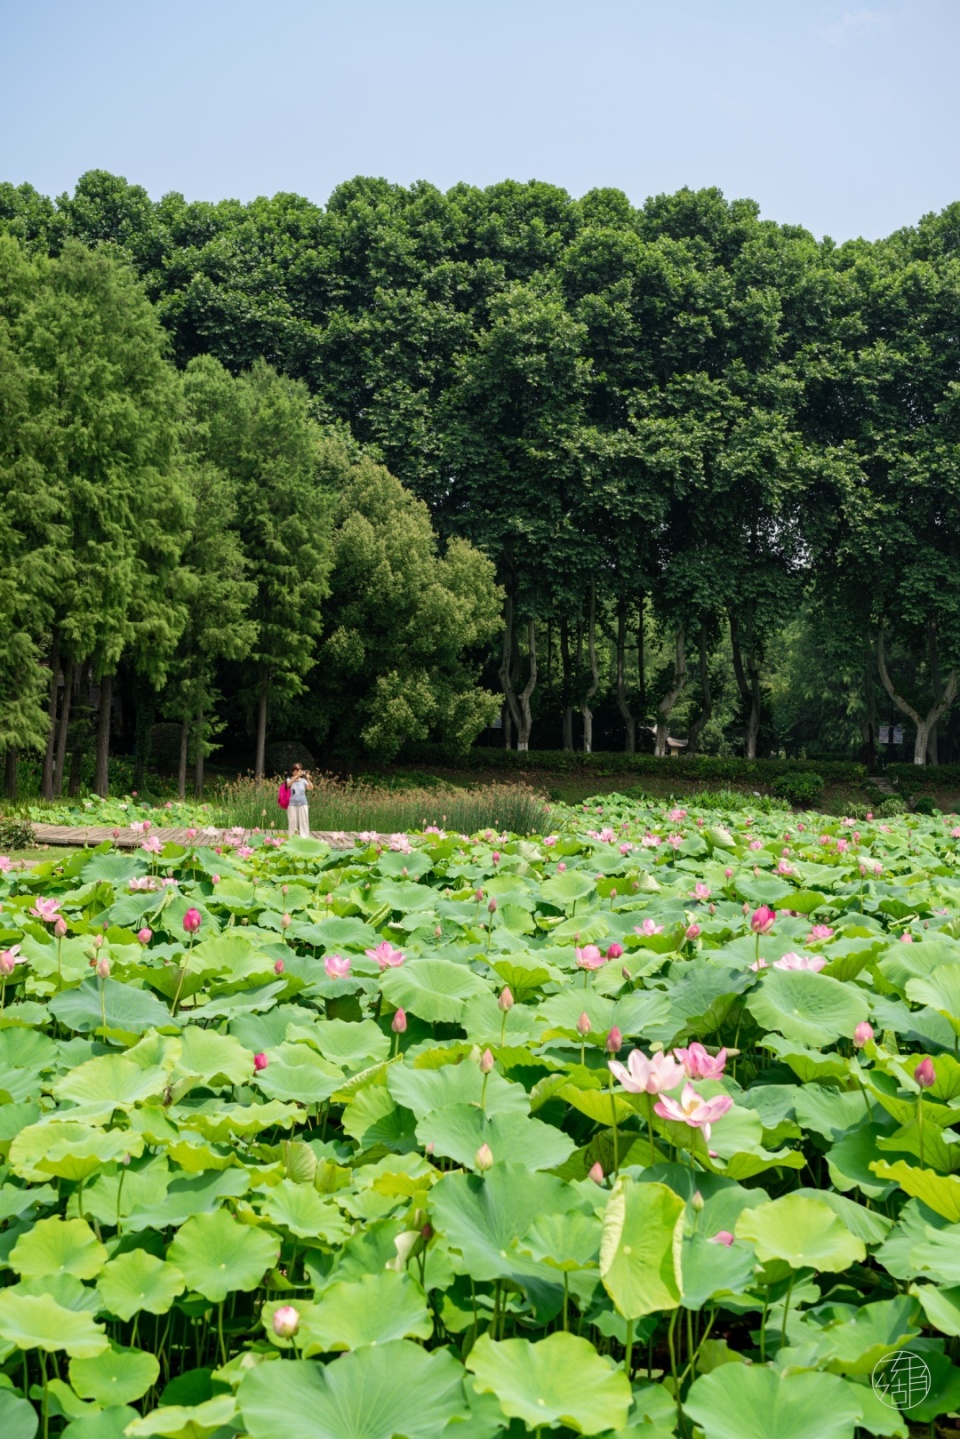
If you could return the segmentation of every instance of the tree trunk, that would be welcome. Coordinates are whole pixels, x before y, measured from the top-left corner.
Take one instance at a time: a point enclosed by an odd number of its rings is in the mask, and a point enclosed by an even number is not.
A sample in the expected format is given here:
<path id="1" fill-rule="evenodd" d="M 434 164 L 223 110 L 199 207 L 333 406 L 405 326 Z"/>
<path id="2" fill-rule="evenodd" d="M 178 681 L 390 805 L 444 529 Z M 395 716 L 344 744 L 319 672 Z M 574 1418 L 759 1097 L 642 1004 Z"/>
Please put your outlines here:
<path id="1" fill-rule="evenodd" d="M 667 747 L 669 716 L 684 688 L 686 675 L 685 634 L 683 626 L 679 626 L 675 634 L 674 674 L 672 684 L 657 706 L 657 716 L 655 746 L 655 755 L 661 757 L 666 755 Z"/>
<path id="2" fill-rule="evenodd" d="M 572 752 L 574 747 L 573 740 L 573 679 L 569 638 L 569 627 L 568 622 L 565 618 L 560 621 L 560 643 L 562 678 L 562 747 L 564 752 Z"/>
<path id="3" fill-rule="evenodd" d="M 48 731 L 42 771 L 41 797 L 48 801 L 53 799 L 53 780 L 56 740 L 56 726 L 58 699 L 58 683 L 60 675 L 60 634 L 54 633 L 50 657 L 50 679 L 48 705 Z"/>
<path id="4" fill-rule="evenodd" d="M 936 624 L 932 616 L 928 618 L 927 630 L 928 652 L 932 691 L 935 703 L 939 703 L 942 698 L 942 686 L 940 676 Z M 927 741 L 927 761 L 932 765 L 939 765 L 938 744 L 938 725 L 935 721 L 931 725 Z"/>
<path id="5" fill-rule="evenodd" d="M 113 676 L 108 674 L 102 677 L 100 683 L 100 705 L 97 734 L 96 761 L 94 792 L 103 798 L 107 797 L 109 790 L 109 776 L 108 769 L 109 763 Z"/>
<path id="6" fill-rule="evenodd" d="M 502 658 L 499 673 L 509 716 L 516 731 L 518 751 L 528 751 L 532 723 L 530 699 L 537 683 L 537 669 L 535 623 L 532 619 L 528 621 L 528 679 L 522 692 L 518 696 L 514 683 L 512 669 L 514 654 L 514 608 L 512 596 L 508 595 L 505 604 L 505 621 Z"/>
<path id="7" fill-rule="evenodd" d="M 925 766 L 931 728 L 950 710 L 957 693 L 959 676 L 956 669 L 950 671 L 939 700 L 935 702 L 924 718 L 895 689 L 888 670 L 885 657 L 883 632 L 882 627 L 878 633 L 877 646 L 878 668 L 883 685 L 894 705 L 913 722 L 916 728 L 914 752 L 914 765 Z"/>
<path id="8" fill-rule="evenodd" d="M 639 598 L 638 640 L 638 702 L 641 721 L 645 722 L 647 715 L 647 703 L 645 673 L 645 594 L 641 591 Z"/>
<path id="9" fill-rule="evenodd" d="M 17 800 L 17 769 L 18 753 L 16 749 L 8 748 L 5 753 L 5 792 L 8 799 Z"/>
<path id="10" fill-rule="evenodd" d="M 748 620 L 746 667 L 741 646 L 739 619 L 731 612 L 729 619 L 734 670 L 739 691 L 748 708 L 744 736 L 745 759 L 755 760 L 757 756 L 757 745 L 760 727 L 762 699 L 759 664 L 752 632 L 752 626 Z"/>
<path id="11" fill-rule="evenodd" d="M 265 753 L 267 722 L 268 694 L 268 676 L 265 670 L 261 674 L 260 688 L 258 698 L 255 767 L 255 780 L 262 781 L 265 776 Z"/>
<path id="12" fill-rule="evenodd" d="M 502 721 L 503 743 L 504 750 L 512 750 L 512 717 L 508 706 L 505 702 L 502 708 Z"/>
<path id="13" fill-rule="evenodd" d="M 203 744 L 204 730 L 204 714 L 201 710 L 196 717 L 195 730 L 195 743 L 196 747 L 195 758 L 194 788 L 195 798 L 202 799 L 203 793 L 205 760 Z"/>
<path id="14" fill-rule="evenodd" d="M 587 635 L 588 655 L 590 681 L 581 703 L 581 710 L 583 721 L 583 753 L 592 753 L 592 733 L 593 719 L 592 702 L 598 687 L 598 665 L 596 647 L 596 580 L 592 576 L 590 584 L 590 594 Z"/>
<path id="15" fill-rule="evenodd" d="M 188 759 L 190 724 L 188 718 L 183 718 L 181 725 L 177 792 L 179 801 L 184 801 L 186 797 L 186 783 Z"/>
<path id="16" fill-rule="evenodd" d="M 688 728 L 688 739 L 687 754 L 692 756 L 697 754 L 699 736 L 712 716 L 712 697 L 709 676 L 708 632 L 706 619 L 701 615 L 699 638 L 699 674 L 701 689 L 701 711 Z"/>
<path id="17" fill-rule="evenodd" d="M 527 682 L 519 697 L 519 707 L 520 721 L 518 725 L 517 742 L 518 751 L 528 751 L 530 734 L 532 729 L 531 697 L 537 682 L 537 662 L 535 621 L 531 618 L 528 622 L 528 659 L 529 669 Z"/>
<path id="18" fill-rule="evenodd" d="M 64 669 L 64 678 L 63 693 L 60 706 L 60 714 L 56 750 L 55 766 L 53 780 L 53 793 L 56 798 L 62 796 L 68 737 L 68 731 L 75 671 L 74 661 L 69 658 Z"/>
<path id="19" fill-rule="evenodd" d="M 627 699 L 625 669 L 627 606 L 625 597 L 621 594 L 618 601 L 616 648 L 616 683 L 617 705 L 625 726 L 624 753 L 633 754 L 636 748 L 636 718 L 631 710 Z"/>
<path id="20" fill-rule="evenodd" d="M 877 733 L 876 698 L 873 669 L 873 651 L 868 647 L 864 671 L 864 694 L 866 713 L 861 725 L 861 731 L 863 739 L 863 761 L 871 773 L 875 770 L 877 762 Z"/>

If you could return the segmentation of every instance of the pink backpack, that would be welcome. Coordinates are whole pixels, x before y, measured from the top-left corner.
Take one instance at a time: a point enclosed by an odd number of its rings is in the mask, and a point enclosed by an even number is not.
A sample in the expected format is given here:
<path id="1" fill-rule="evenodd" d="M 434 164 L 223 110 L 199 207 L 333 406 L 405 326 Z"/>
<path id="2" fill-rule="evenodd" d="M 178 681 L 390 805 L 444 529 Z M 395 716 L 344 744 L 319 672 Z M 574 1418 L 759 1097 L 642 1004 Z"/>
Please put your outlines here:
<path id="1" fill-rule="evenodd" d="M 277 803 L 282 810 L 288 809 L 291 797 L 291 789 L 284 780 L 279 787 L 277 797 Z"/>

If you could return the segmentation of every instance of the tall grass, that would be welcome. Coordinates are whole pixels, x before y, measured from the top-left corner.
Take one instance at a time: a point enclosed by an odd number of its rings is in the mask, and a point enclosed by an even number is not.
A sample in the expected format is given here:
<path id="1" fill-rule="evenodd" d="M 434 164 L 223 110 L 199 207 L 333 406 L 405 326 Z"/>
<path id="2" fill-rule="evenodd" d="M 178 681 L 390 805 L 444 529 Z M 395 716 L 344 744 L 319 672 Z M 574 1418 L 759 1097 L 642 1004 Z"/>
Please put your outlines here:
<path id="1" fill-rule="evenodd" d="M 336 780 L 327 776 L 318 776 L 308 797 L 311 830 L 356 832 L 375 831 L 386 833 L 420 830 L 429 825 L 468 834 L 487 828 L 521 834 L 545 833 L 549 823 L 549 808 L 544 798 L 522 785 L 490 784 L 469 789 L 442 788 L 389 790 L 361 782 Z M 213 822 L 222 827 L 241 826 L 247 829 L 276 827 L 286 829 L 287 817 L 277 804 L 278 780 L 258 782 L 247 776 L 225 783 L 216 796 Z"/>

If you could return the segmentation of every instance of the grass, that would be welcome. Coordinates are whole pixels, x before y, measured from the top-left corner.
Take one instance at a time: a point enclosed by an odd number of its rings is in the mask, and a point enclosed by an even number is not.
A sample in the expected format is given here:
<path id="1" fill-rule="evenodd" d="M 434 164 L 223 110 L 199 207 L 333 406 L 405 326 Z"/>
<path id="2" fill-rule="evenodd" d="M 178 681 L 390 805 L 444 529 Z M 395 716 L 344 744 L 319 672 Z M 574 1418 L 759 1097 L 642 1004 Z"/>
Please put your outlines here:
<path id="1" fill-rule="evenodd" d="M 525 786 L 493 783 L 466 789 L 450 786 L 393 790 L 363 782 L 343 781 L 321 776 L 314 779 L 314 788 L 309 797 L 312 830 L 401 832 L 425 829 L 428 825 L 469 834 L 486 828 L 521 834 L 543 833 L 549 825 L 549 807 L 543 797 Z M 222 827 L 241 826 L 247 829 L 285 827 L 286 817 L 277 804 L 275 783 L 244 778 L 224 784 L 216 799 L 214 822 Z"/>

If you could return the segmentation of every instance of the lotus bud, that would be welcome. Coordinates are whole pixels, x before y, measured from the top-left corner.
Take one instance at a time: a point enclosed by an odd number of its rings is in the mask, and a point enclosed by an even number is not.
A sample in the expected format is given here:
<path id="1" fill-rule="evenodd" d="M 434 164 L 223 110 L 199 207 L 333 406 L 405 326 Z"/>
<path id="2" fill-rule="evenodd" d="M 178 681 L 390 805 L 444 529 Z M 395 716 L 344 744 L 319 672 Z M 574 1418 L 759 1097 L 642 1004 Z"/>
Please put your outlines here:
<path id="1" fill-rule="evenodd" d="M 279 976 L 279 975 L 283 974 L 285 968 L 284 959 L 278 958 L 274 965 L 274 973 Z"/>
<path id="2" fill-rule="evenodd" d="M 693 1195 L 690 1202 L 693 1209 L 697 1212 L 703 1211 L 705 1201 L 701 1193 L 698 1189 Z"/>
<path id="3" fill-rule="evenodd" d="M 488 1144 L 484 1143 L 476 1152 L 474 1163 L 476 1169 L 482 1173 L 487 1171 L 492 1168 L 494 1161 L 494 1156 Z"/>
<path id="4" fill-rule="evenodd" d="M 936 1082 L 936 1072 L 932 1061 L 928 1056 L 918 1064 L 914 1071 L 914 1079 L 921 1089 L 931 1088 Z"/>
<path id="5" fill-rule="evenodd" d="M 623 966 L 621 969 L 621 973 L 622 977 L 625 981 L 629 982 L 632 978 L 631 972 L 627 966 Z"/>
<path id="6" fill-rule="evenodd" d="M 62 915 L 58 916 L 55 923 L 53 932 L 57 939 L 61 939 L 67 935 L 67 925 Z"/>
<path id="7" fill-rule="evenodd" d="M 557 866 L 557 872 L 561 873 L 565 872 L 567 867 L 564 862 L 560 862 Z"/>
<path id="8" fill-rule="evenodd" d="M 701 928 L 697 923 L 692 923 L 686 928 L 685 935 L 686 939 L 693 941 L 697 939 L 701 933 Z"/>
<path id="9" fill-rule="evenodd" d="M 486 1048 L 482 1053 L 479 1066 L 482 1074 L 486 1075 L 490 1073 L 494 1067 L 494 1058 L 490 1049 Z"/>
<path id="10" fill-rule="evenodd" d="M 765 935 L 773 929 L 776 918 L 775 911 L 765 905 L 760 905 L 751 916 L 750 927 L 754 934 Z"/>
<path id="11" fill-rule="evenodd" d="M 728 881 L 733 875 L 733 869 L 730 867 L 726 867 L 724 871 L 725 877 Z"/>
<path id="12" fill-rule="evenodd" d="M 92 945 L 95 951 L 99 951 L 104 942 L 103 936 L 99 934 L 92 937 Z"/>
<path id="13" fill-rule="evenodd" d="M 259 1052 L 254 1055 L 253 1065 L 254 1063 L 254 1071 L 257 1073 L 261 1072 L 267 1068 L 269 1062 L 264 1052 Z"/>
<path id="14" fill-rule="evenodd" d="M 874 1038 L 874 1032 L 870 1022 L 864 1021 L 857 1025 L 853 1033 L 853 1042 L 855 1047 L 861 1048 Z"/>
<path id="15" fill-rule="evenodd" d="M 119 829 L 115 828 L 112 832 L 112 836 L 114 840 L 119 839 L 121 832 Z"/>
<path id="16" fill-rule="evenodd" d="M 611 1054 L 617 1054 L 622 1047 L 623 1041 L 622 1033 L 618 1027 L 614 1025 L 609 1032 L 606 1038 L 605 1045 L 606 1051 Z"/>
<path id="17" fill-rule="evenodd" d="M 492 853 L 492 862 L 497 865 L 500 862 L 501 856 L 500 852 L 495 849 Z"/>
<path id="18" fill-rule="evenodd" d="M 110 975 L 110 962 L 107 955 L 101 955 L 97 961 L 96 970 L 97 976 L 103 980 L 107 979 Z"/>
<path id="19" fill-rule="evenodd" d="M 708 907 L 708 913 L 712 916 L 716 914 L 716 906 L 713 902 Z"/>
<path id="20" fill-rule="evenodd" d="M 604 1177 L 604 1173 L 601 1165 L 598 1161 L 593 1164 L 588 1172 L 587 1177 L 595 1183 L 599 1185 L 603 1183 Z"/>
<path id="21" fill-rule="evenodd" d="M 281 888 L 281 892 L 285 897 L 289 891 L 289 886 L 285 883 Z"/>
<path id="22" fill-rule="evenodd" d="M 391 1028 L 394 1033 L 399 1034 L 406 1032 L 407 1026 L 407 1019 L 404 1009 L 401 1007 L 396 1010 L 391 1023 Z"/>
<path id="23" fill-rule="evenodd" d="M 622 945 L 614 941 L 608 948 L 606 955 L 607 960 L 615 960 L 621 958 L 624 952 Z"/>
<path id="24" fill-rule="evenodd" d="M 195 908 L 189 908 L 185 914 L 183 920 L 183 928 L 188 933 L 194 933 L 199 930 L 202 920 L 200 912 Z"/>
<path id="25" fill-rule="evenodd" d="M 210 878 L 213 885 L 218 885 L 221 881 L 221 876 L 217 873 L 213 873 Z"/>
<path id="26" fill-rule="evenodd" d="M 300 1314 L 296 1308 L 286 1304 L 274 1311 L 272 1318 L 272 1328 L 277 1337 L 287 1339 L 291 1338 L 297 1331 L 300 1320 Z"/>
<path id="27" fill-rule="evenodd" d="M 732 1247 L 735 1237 L 732 1232 L 722 1230 L 710 1238 L 709 1242 L 722 1245 L 726 1247 Z"/>
<path id="28" fill-rule="evenodd" d="M 498 997 L 498 1006 L 501 1011 L 505 1013 L 512 1009 L 515 1001 L 509 986 L 505 986 Z"/>
<path id="29" fill-rule="evenodd" d="M 291 925 L 291 917 L 289 913 L 285 912 L 281 918 L 281 928 L 285 930 Z"/>
<path id="30" fill-rule="evenodd" d="M 611 888 L 609 897 L 611 900 L 616 898 L 617 894 L 616 887 Z"/>
<path id="31" fill-rule="evenodd" d="M 476 903 L 479 904 L 481 903 L 484 897 L 484 892 L 482 888 L 477 888 L 475 892 L 474 898 Z"/>
<path id="32" fill-rule="evenodd" d="M 488 911 L 491 915 L 497 912 L 497 901 L 495 897 L 491 897 L 487 906 Z"/>
<path id="33" fill-rule="evenodd" d="M 591 1022 L 589 1017 L 586 1012 L 581 1012 L 576 1024 L 576 1030 L 581 1037 L 585 1037 L 590 1033 L 591 1027 Z"/>
<path id="34" fill-rule="evenodd" d="M 141 945 L 145 946 L 149 944 L 152 938 L 152 930 L 148 927 L 143 927 L 138 931 L 137 938 Z"/>
<path id="35" fill-rule="evenodd" d="M 442 928 L 440 925 L 436 925 L 434 931 L 434 938 L 439 940 L 442 936 Z"/>
<path id="36" fill-rule="evenodd" d="M 13 973 L 17 962 L 17 956 L 14 950 L 4 950 L 0 955 L 0 975 L 7 977 Z"/>

